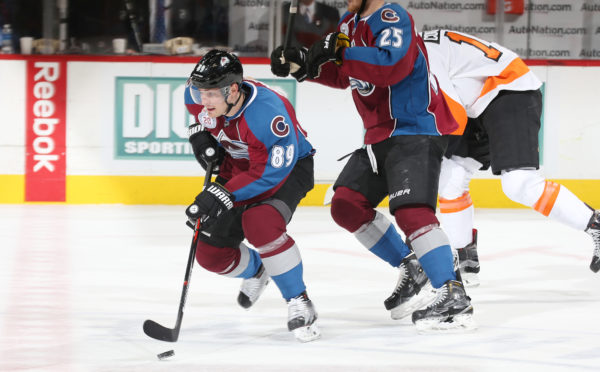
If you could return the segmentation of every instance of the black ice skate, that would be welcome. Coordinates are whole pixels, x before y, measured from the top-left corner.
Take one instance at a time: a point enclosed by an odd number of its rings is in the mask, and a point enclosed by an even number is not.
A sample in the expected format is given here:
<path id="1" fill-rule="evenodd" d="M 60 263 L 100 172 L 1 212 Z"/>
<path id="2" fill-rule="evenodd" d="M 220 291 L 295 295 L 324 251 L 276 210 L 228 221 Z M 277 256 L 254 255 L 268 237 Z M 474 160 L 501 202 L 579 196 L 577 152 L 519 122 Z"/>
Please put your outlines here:
<path id="1" fill-rule="evenodd" d="M 419 332 L 436 331 L 441 331 L 457 329 L 471 330 L 477 328 L 472 318 L 473 312 L 473 308 L 470 302 L 470 298 L 466 294 L 462 283 L 452 280 L 448 280 L 442 287 L 437 290 L 437 297 L 431 305 L 424 309 L 413 312 L 412 316 L 412 320 Z"/>
<path id="2" fill-rule="evenodd" d="M 243 280 L 237 300 L 239 305 L 244 308 L 248 309 L 257 301 L 260 296 L 264 291 L 269 281 L 269 276 L 266 272 L 264 266 L 262 263 L 257 272 L 253 277 Z"/>
<path id="3" fill-rule="evenodd" d="M 477 229 L 472 229 L 472 242 L 463 248 L 457 249 L 459 260 L 459 267 L 461 276 L 465 287 L 477 287 L 480 283 L 478 275 L 480 268 L 477 250 Z"/>
<path id="4" fill-rule="evenodd" d="M 293 298 L 288 301 L 288 323 L 287 323 L 289 331 L 293 332 L 296 339 L 302 342 L 308 342 L 319 338 L 321 334 L 316 322 L 318 315 L 311 300 L 310 300 L 305 291 L 299 295 Z"/>
<path id="5" fill-rule="evenodd" d="M 595 210 L 586 228 L 585 232 L 589 234 L 593 239 L 595 247 L 594 249 L 593 256 L 590 266 L 591 270 L 596 273 L 600 270 L 600 210 Z"/>
<path id="6" fill-rule="evenodd" d="M 435 292 L 427 276 L 413 252 L 406 256 L 398 267 L 399 271 L 399 278 L 396 287 L 391 296 L 387 298 L 384 302 L 386 309 L 391 311 L 391 319 L 400 319 L 405 317 L 413 312 L 426 306 L 434 300 L 435 296 Z"/>

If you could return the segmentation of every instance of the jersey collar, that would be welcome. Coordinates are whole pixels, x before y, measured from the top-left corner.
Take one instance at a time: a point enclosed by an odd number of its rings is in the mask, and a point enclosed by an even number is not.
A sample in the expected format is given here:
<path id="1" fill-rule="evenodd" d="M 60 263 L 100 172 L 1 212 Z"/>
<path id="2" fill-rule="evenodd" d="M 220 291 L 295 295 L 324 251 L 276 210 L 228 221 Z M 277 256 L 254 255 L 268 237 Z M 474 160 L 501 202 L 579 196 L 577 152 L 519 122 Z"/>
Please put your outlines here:
<path id="1" fill-rule="evenodd" d="M 244 112 L 247 107 L 253 102 L 256 97 L 257 93 L 257 89 L 255 85 L 249 81 L 243 80 L 241 89 L 246 90 L 246 96 L 243 104 L 239 111 L 235 115 L 231 116 L 225 116 L 225 120 L 228 121 L 239 118 Z"/>

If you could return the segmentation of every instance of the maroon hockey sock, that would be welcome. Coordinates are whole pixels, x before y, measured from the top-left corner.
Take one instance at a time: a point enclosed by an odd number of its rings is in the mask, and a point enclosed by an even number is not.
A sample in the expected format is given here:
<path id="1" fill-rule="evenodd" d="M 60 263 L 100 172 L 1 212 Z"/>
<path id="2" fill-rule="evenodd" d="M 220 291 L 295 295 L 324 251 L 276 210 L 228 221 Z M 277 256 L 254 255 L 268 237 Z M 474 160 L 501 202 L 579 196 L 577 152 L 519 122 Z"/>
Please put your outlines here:
<path id="1" fill-rule="evenodd" d="M 394 213 L 395 218 L 398 225 L 402 230 L 406 237 L 410 237 L 416 231 L 426 226 L 433 225 L 439 226 L 439 222 L 433 210 L 429 206 L 423 205 L 413 205 L 411 206 L 404 206 L 397 209 Z M 411 238 L 413 239 L 417 237 L 416 236 Z"/>
<path id="2" fill-rule="evenodd" d="M 236 267 L 240 259 L 240 250 L 236 248 L 224 247 L 216 247 L 204 242 L 199 241 L 196 253 L 196 259 L 199 265 L 209 271 L 221 274 L 225 274 L 225 271 L 229 268 Z"/>
<path id="3" fill-rule="evenodd" d="M 337 224 L 352 233 L 354 232 L 363 225 L 373 220 L 375 216 L 375 211 L 368 200 L 360 193 L 345 187 L 339 186 L 336 190 L 331 202 L 331 213 L 332 217 Z"/>
<path id="4" fill-rule="evenodd" d="M 242 219 L 242 226 L 247 240 L 255 247 L 260 247 L 272 242 L 286 233 L 286 223 L 282 216 L 273 206 L 267 204 L 264 204 L 251 208 L 244 212 Z"/>

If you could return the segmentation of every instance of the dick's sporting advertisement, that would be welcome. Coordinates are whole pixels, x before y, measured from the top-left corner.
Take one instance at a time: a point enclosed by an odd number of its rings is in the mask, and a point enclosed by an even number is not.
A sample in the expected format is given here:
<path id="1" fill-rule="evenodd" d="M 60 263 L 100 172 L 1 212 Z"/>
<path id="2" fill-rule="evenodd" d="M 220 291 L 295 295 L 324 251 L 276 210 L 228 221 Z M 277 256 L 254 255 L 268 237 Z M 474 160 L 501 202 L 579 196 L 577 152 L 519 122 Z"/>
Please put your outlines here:
<path id="1" fill-rule="evenodd" d="M 180 78 L 117 77 L 115 85 L 115 159 L 138 159 L 142 160 L 169 159 L 193 159 L 193 151 L 187 139 L 187 127 L 195 122 L 194 117 L 189 114 L 184 104 L 184 92 L 186 79 Z M 283 93 L 295 107 L 296 81 L 289 79 L 285 80 L 277 79 L 261 79 L 259 80 Z"/>

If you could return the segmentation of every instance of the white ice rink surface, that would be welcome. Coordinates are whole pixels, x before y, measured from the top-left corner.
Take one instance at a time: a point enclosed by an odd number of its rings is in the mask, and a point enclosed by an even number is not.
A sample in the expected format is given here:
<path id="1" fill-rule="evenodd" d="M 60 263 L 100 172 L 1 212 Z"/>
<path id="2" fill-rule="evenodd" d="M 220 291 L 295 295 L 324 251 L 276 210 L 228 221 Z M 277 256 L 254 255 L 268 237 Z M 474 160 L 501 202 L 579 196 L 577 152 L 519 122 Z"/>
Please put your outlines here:
<path id="1" fill-rule="evenodd" d="M 287 306 L 272 283 L 251 311 L 242 310 L 236 302 L 240 280 L 220 277 L 195 266 L 179 341 L 171 344 L 148 338 L 141 329 L 145 319 L 152 319 L 171 328 L 175 322 L 192 232 L 184 224 L 184 206 L 160 206 L 0 205 L 0 371 L 390 371 L 555 371 L 600 370 L 600 276 L 587 268 L 592 254 L 592 238 L 528 210 L 476 210 L 481 266 L 481 286 L 470 290 L 479 329 L 473 333 L 419 335 L 410 320 L 392 321 L 382 303 L 395 287 L 398 271 L 375 258 L 330 219 L 328 207 L 300 207 L 288 230 L 301 249 L 308 292 L 317 307 L 323 338 L 307 344 L 298 343 L 286 329 Z M 176 356 L 160 362 L 155 355 L 174 348 Z"/>

